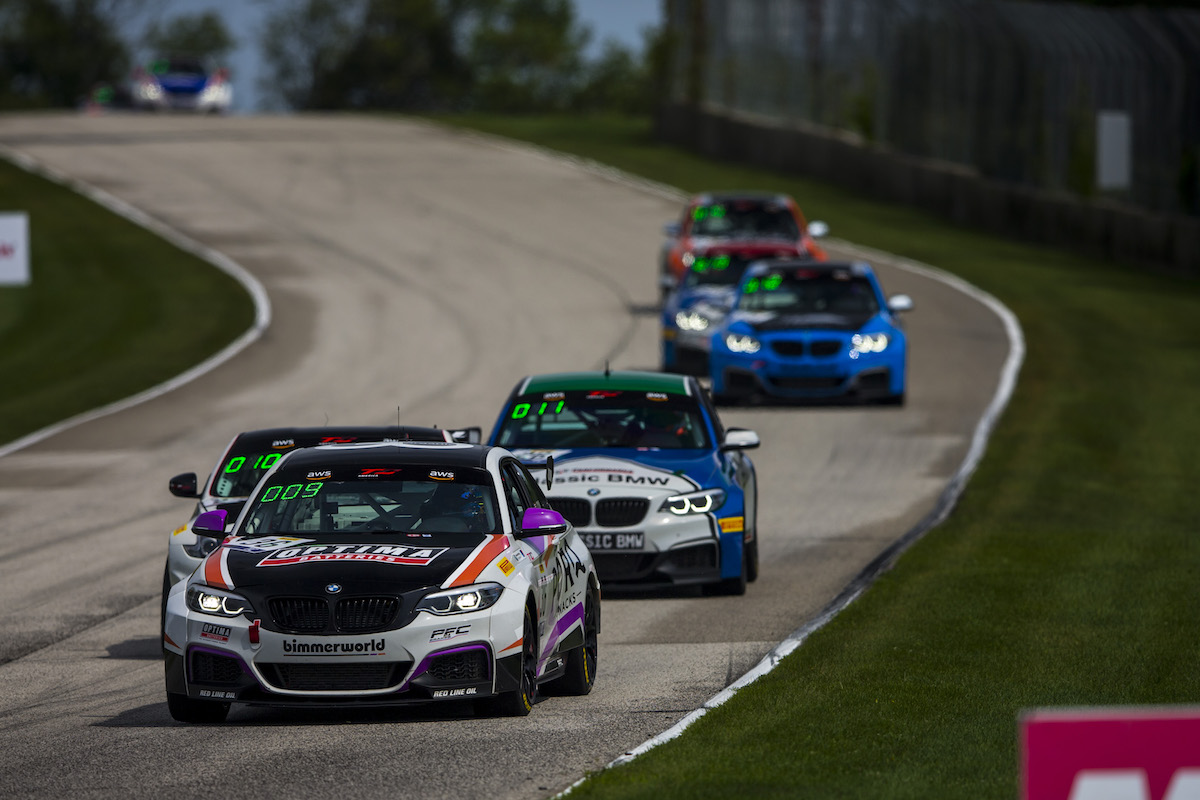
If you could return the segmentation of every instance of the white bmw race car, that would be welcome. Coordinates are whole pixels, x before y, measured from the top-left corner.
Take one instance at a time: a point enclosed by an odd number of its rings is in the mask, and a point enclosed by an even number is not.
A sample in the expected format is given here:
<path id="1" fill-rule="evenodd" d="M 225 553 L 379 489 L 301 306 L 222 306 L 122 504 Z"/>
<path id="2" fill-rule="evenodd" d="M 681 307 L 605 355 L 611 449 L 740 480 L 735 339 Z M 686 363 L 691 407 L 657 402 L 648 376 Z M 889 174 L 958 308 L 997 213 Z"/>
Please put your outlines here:
<path id="1" fill-rule="evenodd" d="M 587 694 L 596 676 L 601 593 L 590 554 L 570 524 L 547 501 L 535 479 L 508 450 L 456 443 L 414 442 L 319 446 L 295 451 L 281 458 L 260 482 L 226 538 L 226 511 L 203 512 L 191 527 L 196 534 L 222 542 L 188 580 L 173 587 L 167 600 L 163 641 L 168 705 L 173 718 L 189 722 L 221 722 L 233 703 L 305 707 L 393 705 L 449 699 L 475 699 L 487 713 L 523 715 L 530 712 L 540 685 L 553 681 L 565 693 Z"/>

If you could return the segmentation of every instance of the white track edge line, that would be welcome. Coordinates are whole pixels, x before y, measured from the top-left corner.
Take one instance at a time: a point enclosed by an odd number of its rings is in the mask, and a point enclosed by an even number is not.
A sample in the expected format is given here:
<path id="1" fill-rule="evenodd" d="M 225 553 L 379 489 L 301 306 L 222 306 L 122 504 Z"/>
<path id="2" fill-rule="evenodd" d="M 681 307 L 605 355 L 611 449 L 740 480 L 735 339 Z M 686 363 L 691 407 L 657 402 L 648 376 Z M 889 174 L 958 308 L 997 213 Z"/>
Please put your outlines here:
<path id="1" fill-rule="evenodd" d="M 128 409 L 168 393 L 211 371 L 231 359 L 261 337 L 270 324 L 272 313 L 270 301 L 264 286 L 244 267 L 226 255 L 191 238 L 128 203 L 84 181 L 68 176 L 24 153 L 0 144 L 0 157 L 28 172 L 47 179 L 81 195 L 123 218 L 153 233 L 182 250 L 200 258 L 238 281 L 250 295 L 255 307 L 255 319 L 252 327 L 217 353 L 175 377 L 132 396 L 74 416 L 36 431 L 0 447 L 1 458 L 74 427 Z"/>

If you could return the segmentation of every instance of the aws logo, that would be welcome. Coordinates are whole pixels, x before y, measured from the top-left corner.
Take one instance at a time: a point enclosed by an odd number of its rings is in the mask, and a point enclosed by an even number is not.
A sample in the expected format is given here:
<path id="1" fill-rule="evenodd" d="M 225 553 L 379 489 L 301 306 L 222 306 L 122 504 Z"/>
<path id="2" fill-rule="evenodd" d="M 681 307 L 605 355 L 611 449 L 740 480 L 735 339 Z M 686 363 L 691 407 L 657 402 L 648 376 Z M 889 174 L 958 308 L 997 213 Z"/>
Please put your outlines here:
<path id="1" fill-rule="evenodd" d="M 429 477 L 434 480 L 443 481 L 453 481 L 455 477 L 455 473 L 451 471 L 437 470 L 431 470 L 429 473 Z"/>

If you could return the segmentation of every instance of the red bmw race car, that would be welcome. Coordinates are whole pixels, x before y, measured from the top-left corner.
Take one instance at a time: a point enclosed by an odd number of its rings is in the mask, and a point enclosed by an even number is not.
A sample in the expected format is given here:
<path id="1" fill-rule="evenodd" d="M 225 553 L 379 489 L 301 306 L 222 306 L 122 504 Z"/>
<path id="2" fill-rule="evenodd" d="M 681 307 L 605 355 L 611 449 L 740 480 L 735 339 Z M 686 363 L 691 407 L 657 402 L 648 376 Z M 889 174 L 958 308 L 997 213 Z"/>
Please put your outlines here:
<path id="1" fill-rule="evenodd" d="M 708 250 L 720 245 L 741 245 L 794 250 L 797 255 L 823 261 L 828 257 L 815 241 L 828 233 L 828 226 L 820 221 L 807 222 L 795 200 L 787 195 L 758 192 L 737 192 L 733 193 L 705 193 L 694 196 L 687 204 L 680 221 L 667 223 L 663 230 L 667 237 L 660 254 L 660 289 L 664 298 L 688 272 L 695 260 L 697 250 Z"/>

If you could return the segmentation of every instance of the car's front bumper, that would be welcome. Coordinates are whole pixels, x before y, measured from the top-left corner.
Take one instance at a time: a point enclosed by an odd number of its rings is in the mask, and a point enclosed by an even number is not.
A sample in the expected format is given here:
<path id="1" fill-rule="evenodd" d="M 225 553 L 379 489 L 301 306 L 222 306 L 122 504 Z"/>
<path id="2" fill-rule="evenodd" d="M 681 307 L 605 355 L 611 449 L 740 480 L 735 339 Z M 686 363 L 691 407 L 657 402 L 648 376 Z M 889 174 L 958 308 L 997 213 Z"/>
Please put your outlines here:
<path id="1" fill-rule="evenodd" d="M 383 706 L 488 696 L 516 689 L 519 685 L 520 635 L 524 611 L 523 598 L 505 598 L 486 611 L 444 617 L 423 613 L 403 628 L 357 635 L 310 635 L 290 634 L 258 627 L 256 643 L 252 641 L 252 621 L 243 616 L 226 619 L 187 610 L 183 591 L 173 591 L 168 600 L 164 644 L 167 691 L 195 699 L 256 705 L 316 707 Z"/>
<path id="2" fill-rule="evenodd" d="M 721 353 L 714 353 L 712 360 L 713 391 L 725 397 L 760 395 L 797 400 L 842 398 L 865 401 L 880 400 L 904 394 L 905 388 L 905 364 L 903 351 L 898 349 L 895 353 L 879 354 L 857 359 L 843 358 L 814 360 L 784 360 L 768 356 Z"/>

